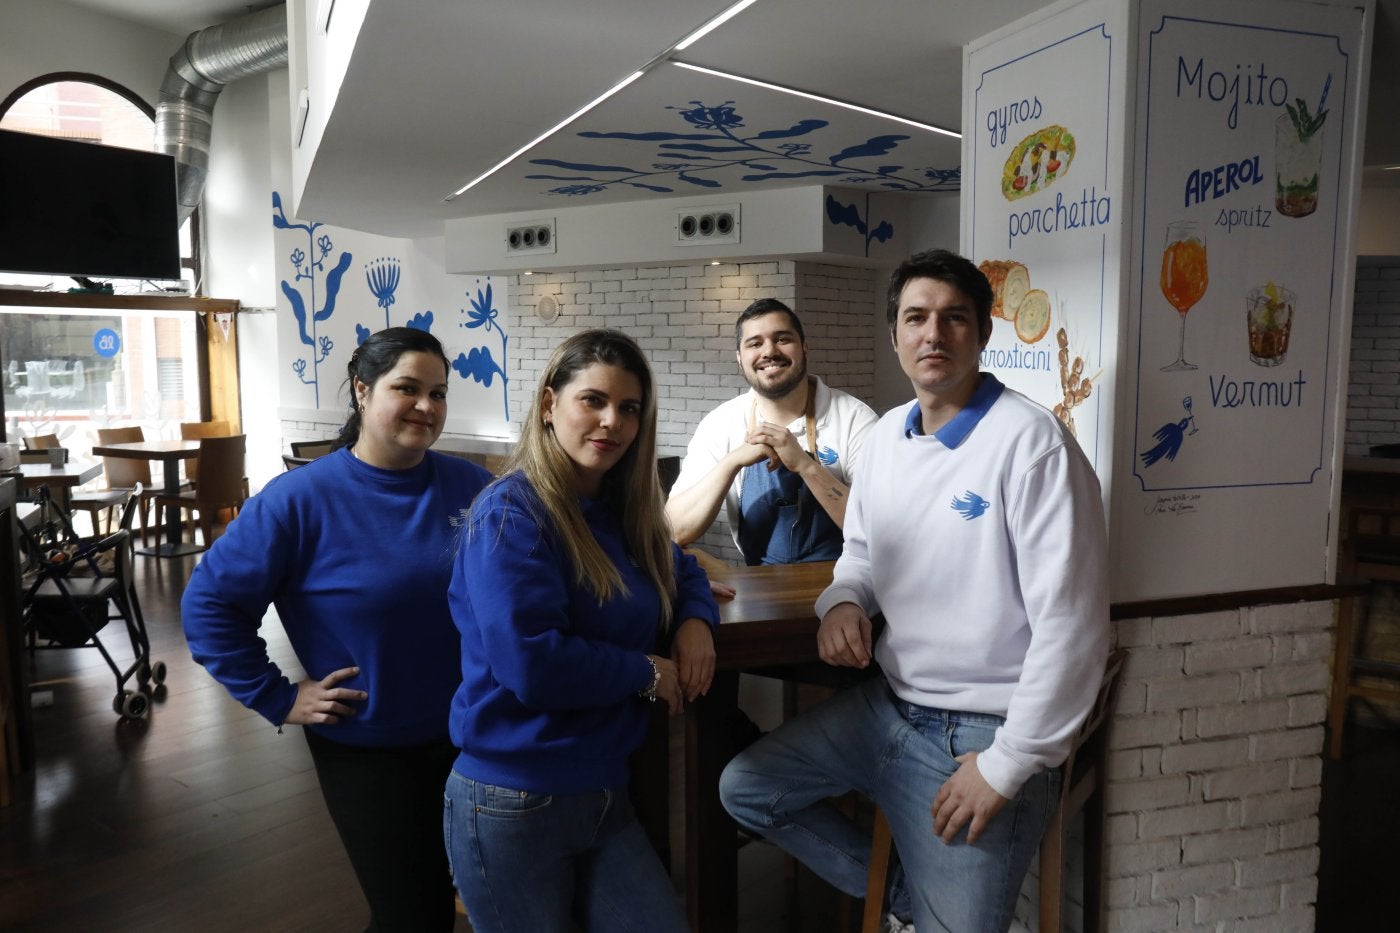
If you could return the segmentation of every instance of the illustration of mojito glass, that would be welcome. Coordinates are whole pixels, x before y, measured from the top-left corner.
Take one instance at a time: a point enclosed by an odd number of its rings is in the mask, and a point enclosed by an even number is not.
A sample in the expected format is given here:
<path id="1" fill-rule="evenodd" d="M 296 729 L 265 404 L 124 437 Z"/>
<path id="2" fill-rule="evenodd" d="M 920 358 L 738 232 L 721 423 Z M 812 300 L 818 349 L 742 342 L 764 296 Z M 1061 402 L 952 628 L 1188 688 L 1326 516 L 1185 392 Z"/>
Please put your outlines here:
<path id="1" fill-rule="evenodd" d="M 1275 122 L 1276 209 L 1282 214 L 1294 218 L 1310 215 L 1316 210 L 1323 145 L 1322 127 L 1328 113 L 1324 108 L 1330 76 L 1315 114 L 1309 114 L 1306 102 L 1300 98 L 1293 104 L 1285 104 L 1287 112 L 1278 116 Z"/>
<path id="2" fill-rule="evenodd" d="M 1176 360 L 1161 368 L 1163 372 L 1197 370 L 1196 365 L 1185 360 L 1184 349 L 1186 314 L 1205 293 L 1209 281 L 1205 238 L 1197 221 L 1177 221 L 1168 225 L 1161 269 L 1160 284 L 1163 295 L 1179 314 L 1180 320 L 1179 348 Z"/>
<path id="3" fill-rule="evenodd" d="M 1251 289 L 1246 296 L 1248 342 L 1250 360 L 1261 366 L 1269 367 L 1278 365 L 1284 361 L 1288 348 L 1296 296 L 1292 290 L 1270 282 L 1264 286 Z"/>

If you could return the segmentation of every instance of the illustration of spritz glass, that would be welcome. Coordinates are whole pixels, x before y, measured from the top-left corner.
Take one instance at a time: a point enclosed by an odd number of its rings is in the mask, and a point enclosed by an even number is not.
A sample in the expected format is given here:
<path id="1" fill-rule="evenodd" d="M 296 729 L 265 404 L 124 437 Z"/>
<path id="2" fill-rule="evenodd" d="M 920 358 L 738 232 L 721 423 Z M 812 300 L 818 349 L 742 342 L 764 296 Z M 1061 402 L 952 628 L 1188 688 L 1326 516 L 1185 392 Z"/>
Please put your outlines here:
<path id="1" fill-rule="evenodd" d="M 1177 221 L 1168 225 L 1161 269 L 1160 284 L 1163 295 L 1178 312 L 1180 319 L 1180 335 L 1178 355 L 1175 361 L 1162 367 L 1162 371 L 1175 371 L 1196 370 L 1197 366 L 1186 361 L 1184 353 L 1186 314 L 1202 297 L 1208 285 L 1208 270 L 1205 238 L 1197 221 Z"/>
<path id="2" fill-rule="evenodd" d="M 1291 290 L 1271 282 L 1264 286 L 1251 289 L 1246 296 L 1249 354 L 1251 361 L 1259 365 L 1269 367 L 1278 365 L 1284 361 L 1288 348 L 1296 294 Z"/>

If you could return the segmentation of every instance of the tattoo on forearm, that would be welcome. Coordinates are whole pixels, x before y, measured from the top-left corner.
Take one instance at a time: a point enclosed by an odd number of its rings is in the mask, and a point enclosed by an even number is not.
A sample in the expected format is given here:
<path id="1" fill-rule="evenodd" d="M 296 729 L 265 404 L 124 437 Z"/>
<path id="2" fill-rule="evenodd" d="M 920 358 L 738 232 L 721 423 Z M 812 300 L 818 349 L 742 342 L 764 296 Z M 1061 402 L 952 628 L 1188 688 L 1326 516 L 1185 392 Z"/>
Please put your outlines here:
<path id="1" fill-rule="evenodd" d="M 839 487 L 833 486 L 828 489 L 827 492 L 828 498 L 835 500 L 839 500 L 845 497 L 845 490 Z"/>

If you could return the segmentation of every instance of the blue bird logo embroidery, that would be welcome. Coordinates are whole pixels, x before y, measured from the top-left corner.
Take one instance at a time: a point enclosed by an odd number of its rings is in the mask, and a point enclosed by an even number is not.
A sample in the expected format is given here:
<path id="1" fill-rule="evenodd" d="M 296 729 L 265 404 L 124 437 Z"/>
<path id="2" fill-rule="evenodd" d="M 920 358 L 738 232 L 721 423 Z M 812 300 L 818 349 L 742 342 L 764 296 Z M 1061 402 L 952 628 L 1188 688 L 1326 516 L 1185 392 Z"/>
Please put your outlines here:
<path id="1" fill-rule="evenodd" d="M 953 510 L 961 514 L 964 519 L 970 521 L 983 515 L 991 505 L 989 501 L 969 490 L 963 496 L 953 498 L 950 505 Z"/>
<path id="2" fill-rule="evenodd" d="M 839 457 L 836 451 L 828 446 L 823 446 L 818 448 L 817 453 L 817 458 L 819 462 L 825 466 L 829 467 L 833 465 L 838 461 Z"/>

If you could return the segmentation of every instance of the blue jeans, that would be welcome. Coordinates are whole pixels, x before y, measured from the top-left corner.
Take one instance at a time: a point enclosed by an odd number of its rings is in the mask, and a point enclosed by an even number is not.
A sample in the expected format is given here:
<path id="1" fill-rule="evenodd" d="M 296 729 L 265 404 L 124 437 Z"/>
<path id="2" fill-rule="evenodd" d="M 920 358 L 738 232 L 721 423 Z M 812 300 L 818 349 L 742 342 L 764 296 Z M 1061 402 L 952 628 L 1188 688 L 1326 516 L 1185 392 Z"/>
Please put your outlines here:
<path id="1" fill-rule="evenodd" d="M 574 795 L 540 794 L 476 782 L 453 771 L 445 786 L 444 837 L 454 880 L 475 933 L 569 933 L 573 921 L 589 933 L 686 933 L 688 926 L 675 889 L 631 808 L 625 790 L 604 790 Z"/>
<path id="2" fill-rule="evenodd" d="M 1001 716 L 938 710 L 904 702 L 893 695 L 882 676 L 838 694 L 780 727 L 737 755 L 721 775 L 720 794 L 726 809 L 741 825 L 781 846 L 838 889 L 857 898 L 865 895 L 871 838 L 827 799 L 854 790 L 872 798 L 887 817 L 903 872 L 894 876 L 889 894 L 892 911 L 912 918 L 918 933 L 1001 933 L 1009 927 L 1020 887 L 1059 795 L 1060 769 L 1040 772 L 991 821 L 975 845 L 967 845 L 965 829 L 952 844 L 945 844 L 932 833 L 932 803 L 941 785 L 959 767 L 955 757 L 990 747 Z"/>

